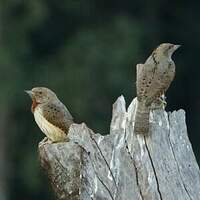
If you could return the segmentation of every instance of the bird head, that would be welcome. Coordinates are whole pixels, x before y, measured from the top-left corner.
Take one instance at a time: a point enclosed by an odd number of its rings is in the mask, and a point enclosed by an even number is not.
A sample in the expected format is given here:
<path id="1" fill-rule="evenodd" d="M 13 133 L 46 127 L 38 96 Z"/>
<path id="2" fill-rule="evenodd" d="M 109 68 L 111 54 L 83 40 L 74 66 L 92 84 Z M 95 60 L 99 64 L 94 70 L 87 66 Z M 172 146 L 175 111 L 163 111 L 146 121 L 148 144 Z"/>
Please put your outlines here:
<path id="1" fill-rule="evenodd" d="M 158 52 L 158 54 L 163 54 L 168 57 L 171 58 L 172 54 L 182 45 L 177 45 L 169 43 L 164 43 L 162 44 L 161 44 L 157 47 L 156 52 Z"/>
<path id="2" fill-rule="evenodd" d="M 25 91 L 31 98 L 33 102 L 32 107 L 32 112 L 34 112 L 34 110 L 38 104 L 44 104 L 57 98 L 56 94 L 54 92 L 47 88 L 43 87 L 36 87 L 30 90 L 25 90 Z"/>
<path id="3" fill-rule="evenodd" d="M 48 101 L 53 99 L 56 98 L 56 94 L 54 92 L 47 88 L 43 87 L 36 87 L 30 90 L 26 90 L 25 92 L 29 94 L 29 96 L 33 99 L 31 100 L 35 100 L 36 102 L 41 104 L 42 103 L 47 103 Z"/>

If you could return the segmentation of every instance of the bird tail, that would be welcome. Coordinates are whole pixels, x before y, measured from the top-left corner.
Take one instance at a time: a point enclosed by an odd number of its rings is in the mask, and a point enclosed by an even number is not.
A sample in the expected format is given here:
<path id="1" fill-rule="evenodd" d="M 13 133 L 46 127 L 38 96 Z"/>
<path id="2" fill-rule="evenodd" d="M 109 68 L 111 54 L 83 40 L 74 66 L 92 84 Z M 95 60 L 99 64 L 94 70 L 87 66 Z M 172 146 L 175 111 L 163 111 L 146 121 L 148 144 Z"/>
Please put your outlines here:
<path id="1" fill-rule="evenodd" d="M 137 134 L 148 134 L 149 130 L 149 122 L 150 108 L 146 106 L 144 102 L 139 102 L 138 100 L 138 102 L 135 118 L 134 128 L 134 132 Z"/>

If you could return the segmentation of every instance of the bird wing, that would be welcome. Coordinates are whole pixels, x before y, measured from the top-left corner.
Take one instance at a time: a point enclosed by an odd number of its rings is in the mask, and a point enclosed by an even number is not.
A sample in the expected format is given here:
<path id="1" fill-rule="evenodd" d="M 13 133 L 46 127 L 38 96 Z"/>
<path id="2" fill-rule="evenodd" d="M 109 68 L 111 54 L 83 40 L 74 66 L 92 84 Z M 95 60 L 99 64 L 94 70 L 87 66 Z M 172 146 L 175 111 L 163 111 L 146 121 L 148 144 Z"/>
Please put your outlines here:
<path id="1" fill-rule="evenodd" d="M 59 128 L 65 132 L 66 133 L 67 133 L 70 126 L 73 122 L 73 118 L 72 116 L 66 107 L 60 102 L 52 102 L 54 103 L 49 103 L 43 106 L 43 110 L 42 111 L 44 116 L 46 120 L 55 126 Z"/>
<path id="2" fill-rule="evenodd" d="M 141 101 L 147 98 L 149 95 L 150 90 L 149 89 L 152 83 L 153 77 L 154 79 L 155 71 L 155 65 L 149 64 L 137 64 L 136 68 L 137 70 L 137 84 L 136 82 L 137 94 L 138 100 Z"/>
<path id="3" fill-rule="evenodd" d="M 161 96 L 166 92 L 169 87 L 171 83 L 174 78 L 175 72 L 175 67 L 174 63 L 163 63 L 164 65 L 168 65 L 166 68 L 166 66 L 164 67 L 158 66 L 154 69 L 154 73 L 152 70 L 152 75 L 150 75 L 152 78 L 151 84 L 149 85 L 147 95 L 148 96 L 146 100 L 146 105 L 149 105 L 155 100 Z M 156 66 L 155 64 L 154 66 Z M 164 70 L 161 70 L 162 69 Z"/>

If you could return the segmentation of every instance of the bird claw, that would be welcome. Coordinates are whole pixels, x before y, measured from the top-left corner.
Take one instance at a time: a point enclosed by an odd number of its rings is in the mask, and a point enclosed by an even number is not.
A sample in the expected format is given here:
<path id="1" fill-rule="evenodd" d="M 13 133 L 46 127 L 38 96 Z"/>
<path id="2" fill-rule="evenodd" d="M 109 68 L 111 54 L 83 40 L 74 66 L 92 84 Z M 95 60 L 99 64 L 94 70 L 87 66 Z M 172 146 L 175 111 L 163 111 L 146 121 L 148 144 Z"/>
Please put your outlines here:
<path id="1" fill-rule="evenodd" d="M 48 144 L 52 144 L 53 143 L 49 138 L 45 137 L 40 143 L 39 141 L 39 147 L 41 147 L 43 145 Z"/>
<path id="2" fill-rule="evenodd" d="M 151 108 L 152 110 L 159 109 L 166 109 L 164 108 L 168 105 L 167 104 L 165 95 L 163 95 L 160 97 L 152 103 Z"/>

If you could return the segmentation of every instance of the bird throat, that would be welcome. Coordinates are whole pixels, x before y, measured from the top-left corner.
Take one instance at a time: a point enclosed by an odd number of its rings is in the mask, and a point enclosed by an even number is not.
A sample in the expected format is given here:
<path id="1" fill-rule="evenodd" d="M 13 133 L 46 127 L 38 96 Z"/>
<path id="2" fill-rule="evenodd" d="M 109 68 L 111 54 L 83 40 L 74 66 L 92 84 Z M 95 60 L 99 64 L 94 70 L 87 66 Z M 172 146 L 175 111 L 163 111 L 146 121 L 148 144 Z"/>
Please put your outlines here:
<path id="1" fill-rule="evenodd" d="M 35 98 L 32 99 L 32 103 L 31 110 L 33 114 L 35 110 L 35 109 L 38 105 L 39 103 L 36 102 Z"/>

